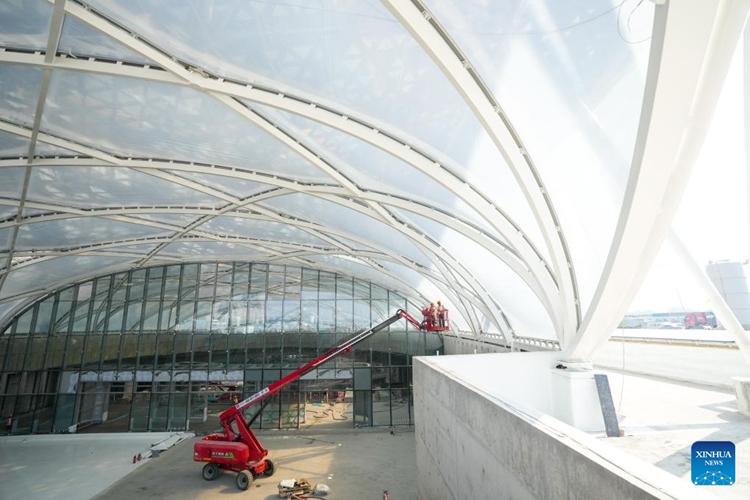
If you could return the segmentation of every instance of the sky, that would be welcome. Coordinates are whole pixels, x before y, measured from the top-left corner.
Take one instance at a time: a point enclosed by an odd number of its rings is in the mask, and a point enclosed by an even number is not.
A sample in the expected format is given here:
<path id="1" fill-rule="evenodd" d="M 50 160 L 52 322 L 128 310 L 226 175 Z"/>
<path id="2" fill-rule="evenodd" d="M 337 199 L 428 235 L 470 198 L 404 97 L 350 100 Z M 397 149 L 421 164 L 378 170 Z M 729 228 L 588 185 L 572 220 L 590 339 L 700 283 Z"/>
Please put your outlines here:
<path id="1" fill-rule="evenodd" d="M 713 118 L 700 155 L 696 163 L 673 224 L 673 229 L 690 251 L 702 269 L 711 261 L 731 260 L 744 262 L 749 256 L 747 190 L 744 144 L 743 97 L 743 49 L 740 43 L 733 59 Z M 708 299 L 680 264 L 673 250 L 665 242 L 651 271 L 630 308 L 630 312 L 647 310 L 664 311 L 678 309 L 704 309 Z M 750 273 L 750 268 L 746 267 L 746 274 Z"/>

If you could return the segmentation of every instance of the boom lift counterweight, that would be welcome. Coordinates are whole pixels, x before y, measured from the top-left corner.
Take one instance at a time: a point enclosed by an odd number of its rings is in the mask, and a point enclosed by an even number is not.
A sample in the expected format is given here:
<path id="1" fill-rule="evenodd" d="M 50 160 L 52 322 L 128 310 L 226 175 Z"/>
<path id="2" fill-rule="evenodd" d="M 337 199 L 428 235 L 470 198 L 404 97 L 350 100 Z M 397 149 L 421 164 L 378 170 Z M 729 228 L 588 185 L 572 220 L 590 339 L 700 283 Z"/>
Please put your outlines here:
<path id="1" fill-rule="evenodd" d="M 424 329 L 418 320 L 400 308 L 396 314 L 377 325 L 359 333 L 293 372 L 223 412 L 220 416 L 220 420 L 223 432 L 211 434 L 196 442 L 194 446 L 194 461 L 207 462 L 203 469 L 203 477 L 207 480 L 214 480 L 222 470 L 230 470 L 237 473 L 236 484 L 239 489 L 247 490 L 253 482 L 254 478 L 262 474 L 270 477 L 275 471 L 275 464 L 267 458 L 268 450 L 264 448 L 250 428 L 258 416 L 262 413 L 262 408 L 248 423 L 242 412 L 252 405 L 264 400 L 269 401 L 271 397 L 316 368 L 344 354 L 350 353 L 354 346 L 399 320 L 406 319 L 416 330 Z"/>

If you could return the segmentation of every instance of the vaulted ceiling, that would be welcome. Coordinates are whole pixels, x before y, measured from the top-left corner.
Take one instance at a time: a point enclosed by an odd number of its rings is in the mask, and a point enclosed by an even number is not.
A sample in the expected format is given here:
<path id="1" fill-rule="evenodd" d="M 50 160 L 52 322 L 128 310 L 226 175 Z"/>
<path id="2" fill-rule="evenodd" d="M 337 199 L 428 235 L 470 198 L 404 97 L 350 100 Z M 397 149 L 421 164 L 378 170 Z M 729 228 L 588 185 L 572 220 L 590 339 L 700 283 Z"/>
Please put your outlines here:
<path id="1" fill-rule="evenodd" d="M 503 335 L 560 338 L 577 331 L 590 305 L 612 244 L 632 162 L 648 69 L 655 6 L 645 1 L 406 0 L 191 0 L 88 1 L 0 0 L 0 319 L 64 284 L 112 271 L 176 262 L 244 260 L 335 270 L 383 284 L 418 302 L 443 298 L 461 329 Z"/>

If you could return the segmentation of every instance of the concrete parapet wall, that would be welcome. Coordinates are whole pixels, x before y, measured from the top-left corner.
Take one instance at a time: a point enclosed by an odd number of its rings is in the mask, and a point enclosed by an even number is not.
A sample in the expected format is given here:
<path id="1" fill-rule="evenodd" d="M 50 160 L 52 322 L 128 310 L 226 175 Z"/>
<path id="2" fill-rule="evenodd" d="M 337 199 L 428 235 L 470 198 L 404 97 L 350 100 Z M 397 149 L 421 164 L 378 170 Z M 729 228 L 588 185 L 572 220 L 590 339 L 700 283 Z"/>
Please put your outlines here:
<path id="1" fill-rule="evenodd" d="M 510 350 L 503 345 L 489 343 L 479 340 L 475 340 L 468 338 L 443 335 L 443 343 L 446 354 L 477 354 L 492 353 L 507 352 Z"/>
<path id="2" fill-rule="evenodd" d="M 597 367 L 612 368 L 629 372 L 663 377 L 675 380 L 729 388 L 733 388 L 732 377 L 750 377 L 750 370 L 741 352 L 735 348 L 718 347 L 694 345 L 682 345 L 654 342 L 636 342 L 631 339 L 621 341 L 613 338 L 598 352 L 594 362 Z"/>
<path id="3" fill-rule="evenodd" d="M 535 372 L 553 360 L 552 353 L 511 353 L 485 356 L 451 356 L 415 358 L 414 369 L 417 462 L 418 468 L 418 497 L 423 500 L 472 499 L 555 500 L 563 499 L 620 500 L 630 499 L 711 498 L 691 485 L 566 425 L 533 408 L 508 400 L 501 387 L 524 381 L 524 369 L 513 373 L 504 367 L 501 358 L 509 360 L 524 356 Z M 538 400 L 551 397 L 544 377 L 537 380 Z M 495 368 L 495 379 L 477 378 L 476 372 L 485 373 Z M 463 371 L 470 373 L 469 379 L 485 381 L 477 384 L 460 376 Z"/>

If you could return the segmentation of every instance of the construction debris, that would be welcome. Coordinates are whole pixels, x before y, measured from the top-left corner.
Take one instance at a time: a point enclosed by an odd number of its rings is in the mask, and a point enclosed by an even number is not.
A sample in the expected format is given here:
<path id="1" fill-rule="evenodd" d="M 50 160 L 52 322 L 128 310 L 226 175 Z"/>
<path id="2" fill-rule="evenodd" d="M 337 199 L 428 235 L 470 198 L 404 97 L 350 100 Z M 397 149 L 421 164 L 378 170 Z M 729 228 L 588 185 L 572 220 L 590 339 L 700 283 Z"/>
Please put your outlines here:
<path id="1" fill-rule="evenodd" d="M 317 486 L 313 487 L 307 479 L 301 479 L 298 481 L 295 479 L 288 479 L 281 481 L 278 485 L 279 497 L 284 498 L 288 498 L 292 495 L 303 495 L 312 493 Z"/>

